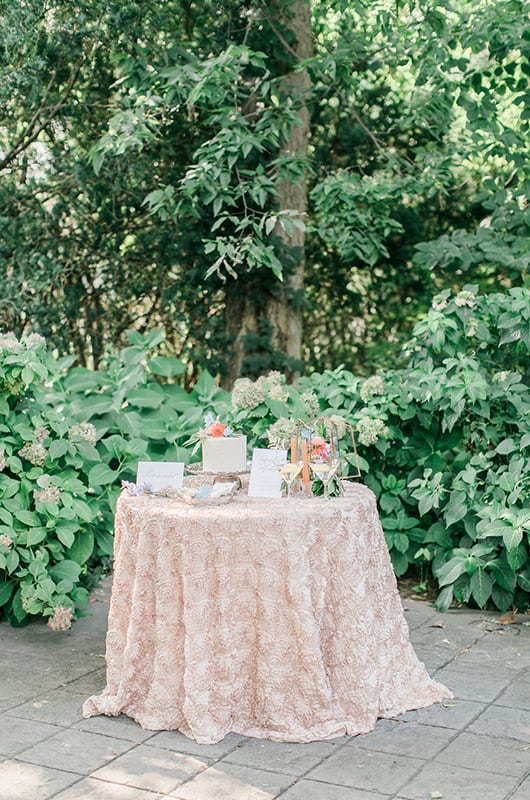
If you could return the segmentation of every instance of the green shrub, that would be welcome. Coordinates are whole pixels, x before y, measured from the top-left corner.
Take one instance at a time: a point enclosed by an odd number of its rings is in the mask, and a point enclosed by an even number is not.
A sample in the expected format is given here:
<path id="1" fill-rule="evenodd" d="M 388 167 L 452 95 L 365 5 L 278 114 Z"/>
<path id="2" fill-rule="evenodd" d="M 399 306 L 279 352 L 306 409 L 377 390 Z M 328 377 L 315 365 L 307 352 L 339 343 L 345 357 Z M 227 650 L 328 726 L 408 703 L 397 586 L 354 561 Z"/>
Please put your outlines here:
<path id="1" fill-rule="evenodd" d="M 171 381 L 186 368 L 179 360 L 150 353 L 163 342 L 163 335 L 156 330 L 145 336 L 130 332 L 131 346 L 108 356 L 105 369 L 95 371 L 78 367 L 71 368 L 71 359 L 54 359 L 47 352 L 43 338 L 33 335 L 19 340 L 11 334 L 0 337 L 0 420 L 2 440 L 0 459 L 0 613 L 13 624 L 23 624 L 38 616 L 48 617 L 51 627 L 66 629 L 85 604 L 89 591 L 112 561 L 114 507 L 123 479 L 134 479 L 138 460 L 160 459 L 189 461 L 190 453 L 180 445 L 200 424 L 205 405 L 221 414 L 229 407 L 229 395 L 218 388 L 211 376 L 204 372 L 190 395 Z"/>
<path id="2" fill-rule="evenodd" d="M 165 336 L 158 330 L 143 336 L 129 331 L 130 346 L 108 356 L 103 370 L 71 367 L 71 359 L 52 359 L 40 337 L 0 336 L 0 613 L 13 624 L 22 624 L 38 616 L 48 617 L 51 628 L 66 628 L 85 604 L 89 590 L 111 561 L 114 509 L 122 480 L 134 480 L 138 460 L 190 460 L 195 457 L 185 444 L 203 425 L 205 412 L 211 412 L 248 435 L 250 448 L 288 441 L 285 434 L 293 420 L 336 416 L 354 427 L 363 478 L 378 497 L 384 531 L 397 576 L 415 569 L 421 582 L 433 578 L 441 590 L 436 604 L 443 610 L 454 601 L 506 610 L 513 605 L 527 609 L 530 589 L 530 290 L 514 288 L 505 294 L 478 295 L 473 285 L 453 295 L 447 290 L 435 299 L 429 315 L 415 327 L 405 369 L 383 372 L 364 381 L 342 368 L 302 377 L 295 386 L 288 386 L 277 372 L 256 381 L 240 380 L 231 395 L 220 388 L 205 371 L 189 393 L 178 382 L 186 367 L 181 361 L 161 354 Z M 355 463 L 347 435 L 341 443 Z"/>
<path id="3" fill-rule="evenodd" d="M 68 362 L 57 362 L 47 355 L 44 342 L 39 336 L 31 335 L 18 340 L 12 333 L 0 337 L 0 429 L 2 433 L 0 466 L 0 613 L 13 624 L 21 624 L 36 616 L 48 617 L 50 627 L 58 629 L 69 627 L 72 617 L 85 605 L 91 583 L 89 564 L 95 569 L 100 561 L 111 554 L 111 539 L 99 526 L 100 510 L 99 486 L 90 481 L 90 474 L 102 466 L 95 444 L 96 431 L 91 425 L 81 424 L 40 401 L 38 396 L 42 382 L 51 382 Z"/>
<path id="4" fill-rule="evenodd" d="M 385 533 L 397 576 L 415 566 L 423 580 L 432 574 L 441 589 L 436 605 L 445 610 L 453 600 L 483 607 L 490 602 L 503 611 L 514 605 L 521 609 L 529 607 L 530 575 L 529 542 L 530 528 L 530 290 L 515 288 L 504 294 L 477 295 L 476 286 L 468 286 L 453 297 L 449 290 L 436 297 L 429 315 L 416 326 L 408 350 L 408 364 L 405 369 L 385 372 L 363 382 L 343 370 L 311 376 L 300 383 L 313 389 L 322 402 L 334 403 L 337 410 L 355 422 L 366 480 L 378 497 Z"/>
<path id="5" fill-rule="evenodd" d="M 218 387 L 211 375 L 206 372 L 202 373 L 191 392 L 186 392 L 178 383 L 178 378 L 187 368 L 180 359 L 159 354 L 164 341 L 164 333 L 158 329 L 145 335 L 132 331 L 126 332 L 131 345 L 119 351 L 108 353 L 102 369 L 94 371 L 83 367 L 77 367 L 68 371 L 61 380 L 56 380 L 46 398 L 47 402 L 67 411 L 78 421 L 89 421 L 95 426 L 98 436 L 98 448 L 102 461 L 113 473 L 106 473 L 115 483 L 119 479 L 134 480 L 138 460 L 176 460 L 188 463 L 192 458 L 191 451 L 183 445 L 202 425 L 205 412 L 210 410 L 216 415 L 225 416 L 230 406 L 230 395 Z"/>

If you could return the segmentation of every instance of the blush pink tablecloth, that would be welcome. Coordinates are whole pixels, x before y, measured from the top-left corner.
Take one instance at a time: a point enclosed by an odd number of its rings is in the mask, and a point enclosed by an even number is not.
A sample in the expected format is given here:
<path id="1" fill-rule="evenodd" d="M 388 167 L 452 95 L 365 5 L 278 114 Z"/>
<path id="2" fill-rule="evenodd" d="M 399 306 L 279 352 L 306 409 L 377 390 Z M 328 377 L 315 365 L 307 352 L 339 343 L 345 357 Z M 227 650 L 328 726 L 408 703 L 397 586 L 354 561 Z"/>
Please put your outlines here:
<path id="1" fill-rule="evenodd" d="M 181 501 L 121 494 L 117 506 L 115 532 L 115 567 L 106 645 L 107 688 L 84 703 L 84 716 L 125 714 L 149 730 L 179 730 L 202 744 L 215 743 L 231 732 L 280 741 L 305 742 L 372 731 L 378 717 L 390 717 L 452 697 L 445 687 L 431 680 L 410 644 L 409 633 L 372 491 L 355 483 L 344 498 L 256 499 L 241 495 L 223 506 L 191 507 Z"/>

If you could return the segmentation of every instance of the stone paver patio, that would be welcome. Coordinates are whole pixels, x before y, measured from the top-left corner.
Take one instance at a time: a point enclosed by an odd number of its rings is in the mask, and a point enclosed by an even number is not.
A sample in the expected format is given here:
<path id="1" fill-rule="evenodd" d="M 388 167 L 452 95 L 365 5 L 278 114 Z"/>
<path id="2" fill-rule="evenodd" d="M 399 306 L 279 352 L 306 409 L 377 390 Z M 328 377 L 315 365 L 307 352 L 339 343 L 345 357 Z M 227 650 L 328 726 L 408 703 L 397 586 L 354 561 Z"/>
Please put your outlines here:
<path id="1" fill-rule="evenodd" d="M 516 624 L 502 624 L 498 614 L 457 609 L 441 615 L 426 603 L 408 598 L 403 601 L 415 649 L 433 675 L 452 689 L 456 699 L 430 708 L 408 713 L 395 720 L 380 720 L 372 734 L 307 744 L 283 744 L 231 735 L 217 745 L 199 745 L 176 732 L 146 732 L 127 717 L 82 719 L 81 707 L 86 697 L 102 690 L 105 684 L 104 645 L 110 586 L 109 579 L 92 595 L 88 616 L 76 622 L 70 633 L 55 633 L 39 623 L 18 630 L 0 623 L 0 800 L 209 800 L 450 800 L 528 800 L 530 796 L 530 624 L 530 617 L 518 616 Z"/>

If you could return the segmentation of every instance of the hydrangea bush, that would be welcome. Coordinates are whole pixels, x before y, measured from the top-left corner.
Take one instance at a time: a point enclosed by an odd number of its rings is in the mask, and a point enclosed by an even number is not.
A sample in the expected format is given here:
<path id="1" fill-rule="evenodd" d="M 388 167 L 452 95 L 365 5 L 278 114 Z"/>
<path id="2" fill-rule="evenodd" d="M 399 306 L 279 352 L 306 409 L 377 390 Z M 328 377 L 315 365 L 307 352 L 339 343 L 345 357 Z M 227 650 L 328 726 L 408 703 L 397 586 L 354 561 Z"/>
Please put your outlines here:
<path id="1" fill-rule="evenodd" d="M 416 570 L 420 582 L 433 581 L 439 586 L 438 606 L 445 609 L 453 602 L 527 609 L 530 589 L 530 290 L 522 289 L 482 296 L 471 285 L 454 295 L 447 290 L 436 297 L 429 315 L 417 325 L 406 354 L 407 366 L 363 379 L 342 368 L 302 377 L 295 386 L 286 385 L 283 375 L 274 372 L 255 381 L 240 379 L 230 396 L 205 371 L 190 393 L 179 386 L 179 377 L 187 367 L 177 359 L 162 355 L 165 340 L 160 330 L 143 335 L 129 331 L 129 346 L 108 356 L 103 369 L 94 371 L 71 365 L 71 359 L 51 359 L 40 336 L 0 335 L 0 615 L 17 625 L 44 616 L 53 630 L 66 630 L 87 601 L 88 591 L 111 562 L 114 507 L 122 482 L 135 480 L 137 460 L 188 460 L 195 458 L 185 444 L 199 430 L 208 411 L 248 436 L 249 447 L 287 447 L 299 419 L 309 422 L 322 417 L 350 424 L 355 431 L 363 477 L 378 498 L 385 534 L 397 576 Z"/>
<path id="2" fill-rule="evenodd" d="M 284 449 L 289 447 L 291 439 L 303 423 L 311 424 L 329 411 L 312 390 L 305 391 L 296 386 L 286 385 L 284 376 L 279 371 L 273 371 L 253 381 L 247 378 L 236 380 L 231 396 L 233 425 L 241 427 L 250 439 L 250 446 L 270 447 Z"/>
<path id="3" fill-rule="evenodd" d="M 79 426 L 71 419 L 38 400 L 41 383 L 53 381 L 62 365 L 48 356 L 43 338 L 33 335 L 17 339 L 13 334 L 0 335 L 0 428 L 2 433 L 0 455 L 0 613 L 14 624 L 21 624 L 35 615 L 47 617 L 49 626 L 56 631 L 68 628 L 74 615 L 85 605 L 91 583 L 88 564 L 111 552 L 111 539 L 98 536 L 99 502 L 88 478 L 90 470 L 101 461 L 95 446 L 95 429 L 91 426 Z"/>
<path id="4" fill-rule="evenodd" d="M 504 611 L 513 606 L 525 610 L 530 604 L 530 290 L 516 287 L 505 294 L 478 295 L 476 286 L 468 286 L 454 296 L 447 290 L 434 299 L 430 314 L 416 326 L 406 353 L 409 362 L 403 370 L 387 371 L 364 381 L 341 369 L 301 380 L 325 402 L 335 405 L 356 427 L 365 480 L 378 496 L 385 534 L 397 576 L 415 568 L 422 582 L 432 577 L 440 589 L 437 606 L 444 610 L 454 601 L 483 607 L 489 603 Z"/>
<path id="5" fill-rule="evenodd" d="M 2 439 L 0 454 L 0 616 L 19 626 L 37 617 L 45 617 L 53 630 L 65 630 L 86 605 L 88 592 L 111 563 L 115 503 L 123 480 L 134 480 L 138 460 L 153 459 L 189 460 L 191 454 L 180 445 L 197 426 L 206 405 L 224 412 L 230 405 L 229 395 L 218 388 L 209 374 L 203 375 L 190 395 L 173 381 L 186 367 L 177 359 L 152 353 L 162 344 L 164 336 L 157 330 L 145 336 L 130 332 L 130 346 L 109 355 L 104 369 L 95 371 L 71 366 L 71 359 L 52 359 L 42 338 L 34 335 L 18 339 L 10 333 L 0 337 L 0 420 Z"/>

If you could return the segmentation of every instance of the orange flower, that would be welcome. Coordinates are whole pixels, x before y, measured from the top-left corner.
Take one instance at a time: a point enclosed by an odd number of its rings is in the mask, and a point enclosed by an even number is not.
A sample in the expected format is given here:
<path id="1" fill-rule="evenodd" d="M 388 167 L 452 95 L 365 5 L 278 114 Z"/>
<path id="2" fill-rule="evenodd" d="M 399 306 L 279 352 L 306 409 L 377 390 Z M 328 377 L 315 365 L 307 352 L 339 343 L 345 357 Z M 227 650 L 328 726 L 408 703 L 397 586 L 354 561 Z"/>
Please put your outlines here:
<path id="1" fill-rule="evenodd" d="M 205 432 L 207 436 L 218 437 L 222 437 L 227 426 L 226 424 L 217 422 L 210 425 L 205 428 Z"/>

